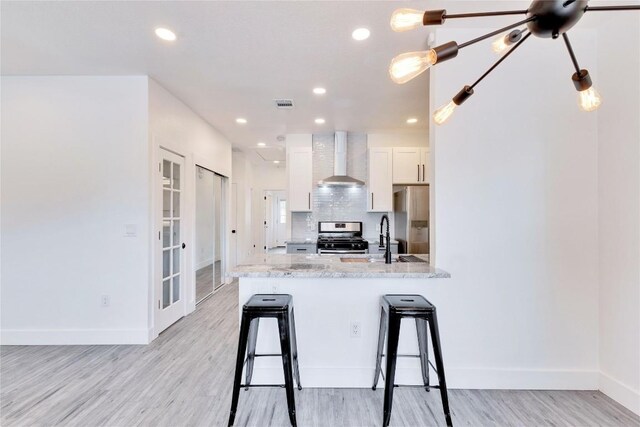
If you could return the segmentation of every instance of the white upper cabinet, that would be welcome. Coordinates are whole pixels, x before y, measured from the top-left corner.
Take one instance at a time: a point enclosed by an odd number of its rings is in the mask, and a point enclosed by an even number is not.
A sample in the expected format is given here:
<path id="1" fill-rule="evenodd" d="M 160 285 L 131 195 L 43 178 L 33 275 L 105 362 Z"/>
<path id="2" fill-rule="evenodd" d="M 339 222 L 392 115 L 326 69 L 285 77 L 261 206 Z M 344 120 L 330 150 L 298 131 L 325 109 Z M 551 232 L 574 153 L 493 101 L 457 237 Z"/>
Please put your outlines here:
<path id="1" fill-rule="evenodd" d="M 392 173 L 393 169 L 393 152 L 391 148 L 371 148 L 369 151 L 368 163 L 369 167 L 367 184 L 368 188 L 367 212 L 389 212 L 393 210 L 393 177 Z"/>
<path id="2" fill-rule="evenodd" d="M 288 149 L 287 156 L 287 160 L 289 188 L 289 207 L 292 212 L 310 212 L 312 209 L 313 178 L 312 171 L 313 162 L 312 157 L 312 146 L 306 147 L 295 147 Z"/>
<path id="3" fill-rule="evenodd" d="M 429 149 L 416 147 L 400 147 L 398 148 L 393 148 L 393 184 L 415 184 L 428 183 L 430 174 L 429 169 Z"/>
<path id="4" fill-rule="evenodd" d="M 430 150 L 427 148 L 421 148 L 421 183 L 430 183 Z"/>

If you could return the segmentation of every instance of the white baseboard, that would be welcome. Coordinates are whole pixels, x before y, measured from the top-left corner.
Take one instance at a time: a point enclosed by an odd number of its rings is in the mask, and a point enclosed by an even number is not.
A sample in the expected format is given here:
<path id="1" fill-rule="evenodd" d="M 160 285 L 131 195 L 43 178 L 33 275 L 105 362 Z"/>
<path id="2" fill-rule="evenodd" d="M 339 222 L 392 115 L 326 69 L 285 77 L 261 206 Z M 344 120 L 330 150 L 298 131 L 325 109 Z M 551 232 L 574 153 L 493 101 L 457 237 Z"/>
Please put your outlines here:
<path id="1" fill-rule="evenodd" d="M 198 270 L 203 269 L 201 268 L 207 267 L 213 264 L 214 263 L 213 259 L 209 259 L 201 261 L 197 263 L 196 264 L 195 269 Z"/>
<path id="2" fill-rule="evenodd" d="M 127 344 L 148 344 L 151 333 L 148 329 L 125 329 L 115 330 L 93 329 L 29 330 L 4 329 L 0 331 L 0 345 L 104 345 Z"/>
<path id="3" fill-rule="evenodd" d="M 597 390 L 599 373 L 595 371 L 547 370 L 485 369 L 454 368 L 446 368 L 447 387 L 453 389 L 510 389 L 533 390 Z M 373 367 L 367 368 L 358 367 L 346 368 L 320 367 L 308 367 L 300 366 L 301 381 L 304 387 L 335 388 L 371 388 L 374 372 Z M 283 381 L 282 368 L 281 366 L 263 367 L 255 366 L 253 383 L 275 383 Z M 421 374 L 419 368 L 402 368 L 398 367 L 396 371 L 396 384 L 412 385 L 421 384 Z M 437 375 L 431 370 L 431 383 L 437 384 Z M 380 377 L 378 387 L 383 387 L 383 381 Z"/>
<path id="4" fill-rule="evenodd" d="M 627 408 L 636 414 L 640 415 L 640 391 L 634 390 L 625 384 L 611 377 L 611 376 L 600 371 L 599 380 L 599 390 L 614 400 Z"/>

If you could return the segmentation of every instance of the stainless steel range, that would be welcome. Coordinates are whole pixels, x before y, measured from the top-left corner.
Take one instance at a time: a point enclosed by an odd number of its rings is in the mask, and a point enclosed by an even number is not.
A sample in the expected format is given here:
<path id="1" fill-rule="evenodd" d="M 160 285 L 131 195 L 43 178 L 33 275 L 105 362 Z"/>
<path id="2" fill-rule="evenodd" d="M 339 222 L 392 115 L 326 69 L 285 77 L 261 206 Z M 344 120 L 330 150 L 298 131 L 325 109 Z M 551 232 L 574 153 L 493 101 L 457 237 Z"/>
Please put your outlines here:
<path id="1" fill-rule="evenodd" d="M 368 242 L 362 238 L 362 222 L 344 222 L 322 221 L 318 223 L 318 227 L 317 254 L 364 254 L 368 253 Z"/>

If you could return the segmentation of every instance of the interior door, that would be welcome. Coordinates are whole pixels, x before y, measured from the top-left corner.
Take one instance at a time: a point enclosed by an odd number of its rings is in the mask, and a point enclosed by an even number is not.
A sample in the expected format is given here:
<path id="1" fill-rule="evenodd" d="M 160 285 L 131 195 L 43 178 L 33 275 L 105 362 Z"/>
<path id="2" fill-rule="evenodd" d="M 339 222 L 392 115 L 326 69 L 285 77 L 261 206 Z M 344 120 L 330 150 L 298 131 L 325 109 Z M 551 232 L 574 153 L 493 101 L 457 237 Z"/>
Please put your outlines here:
<path id="1" fill-rule="evenodd" d="M 183 243 L 184 229 L 183 217 L 184 159 L 176 154 L 160 149 L 160 158 L 159 169 L 160 179 L 157 188 L 159 193 L 160 227 L 156 249 L 156 300 L 157 300 L 155 321 L 156 333 L 162 331 L 185 315 L 186 306 L 184 297 L 185 281 L 184 268 L 185 264 L 184 255 L 185 244 Z"/>
<path id="2" fill-rule="evenodd" d="M 237 255 L 238 249 L 238 232 L 237 227 L 238 223 L 237 219 L 238 211 L 238 188 L 237 183 L 232 183 L 231 196 L 231 207 L 230 220 L 231 224 L 230 251 L 230 266 L 236 266 L 238 257 Z"/>
<path id="3" fill-rule="evenodd" d="M 273 243 L 273 197 L 271 194 L 267 194 L 264 199 L 265 201 L 264 211 L 265 213 L 264 217 L 265 237 L 265 242 L 264 246 L 265 252 L 269 252 L 267 251 L 274 246 Z"/>

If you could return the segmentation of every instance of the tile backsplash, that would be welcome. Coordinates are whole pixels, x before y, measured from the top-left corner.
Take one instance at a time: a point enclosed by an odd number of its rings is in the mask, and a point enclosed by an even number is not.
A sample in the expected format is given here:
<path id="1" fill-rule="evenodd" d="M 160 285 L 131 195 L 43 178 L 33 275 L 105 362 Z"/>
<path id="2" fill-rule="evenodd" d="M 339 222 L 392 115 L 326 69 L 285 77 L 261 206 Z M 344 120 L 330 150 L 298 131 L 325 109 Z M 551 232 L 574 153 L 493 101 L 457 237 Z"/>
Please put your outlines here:
<path id="1" fill-rule="evenodd" d="M 346 187 L 328 187 L 324 188 L 315 186 L 313 192 L 313 205 L 311 213 L 303 212 L 293 212 L 291 216 L 292 238 L 296 239 L 317 238 L 317 221 L 363 221 L 363 236 L 368 237 L 378 237 L 378 229 L 381 213 L 366 213 L 367 195 L 368 191 L 366 186 L 356 188 Z M 334 159 L 334 134 L 319 134 L 312 137 L 313 154 L 313 183 L 333 175 Z M 367 182 L 368 157 L 367 152 L 367 134 L 347 133 L 347 174 L 362 181 Z"/>

